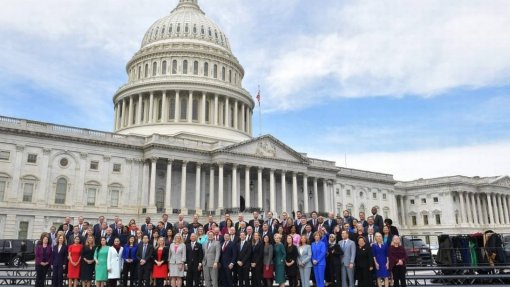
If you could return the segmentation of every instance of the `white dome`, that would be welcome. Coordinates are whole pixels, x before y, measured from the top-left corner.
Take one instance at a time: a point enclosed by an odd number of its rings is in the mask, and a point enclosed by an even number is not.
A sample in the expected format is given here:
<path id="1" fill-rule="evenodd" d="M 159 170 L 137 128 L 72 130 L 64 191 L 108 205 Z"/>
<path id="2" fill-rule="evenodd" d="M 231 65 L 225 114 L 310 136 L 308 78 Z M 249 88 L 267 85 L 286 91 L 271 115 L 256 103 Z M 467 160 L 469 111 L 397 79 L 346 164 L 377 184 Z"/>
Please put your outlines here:
<path id="1" fill-rule="evenodd" d="M 226 50 L 230 51 L 230 46 L 227 37 L 221 30 L 218 25 L 205 16 L 205 14 L 198 5 L 196 0 L 180 0 L 178 6 L 168 15 L 156 21 L 147 31 L 143 39 L 141 47 L 143 48 L 149 45 L 160 42 L 176 40 L 180 42 L 184 40 L 201 41 L 225 48 Z"/>

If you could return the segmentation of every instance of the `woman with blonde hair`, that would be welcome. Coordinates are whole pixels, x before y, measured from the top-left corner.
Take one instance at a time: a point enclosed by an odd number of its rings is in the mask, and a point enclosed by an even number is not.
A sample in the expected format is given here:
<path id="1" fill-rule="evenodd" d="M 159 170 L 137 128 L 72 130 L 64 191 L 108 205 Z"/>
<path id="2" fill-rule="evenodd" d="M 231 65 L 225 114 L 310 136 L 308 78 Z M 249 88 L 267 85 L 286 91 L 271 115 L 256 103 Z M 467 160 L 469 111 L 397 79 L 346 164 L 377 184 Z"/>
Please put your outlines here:
<path id="1" fill-rule="evenodd" d="M 407 254 L 405 248 L 401 244 L 399 236 L 395 235 L 392 240 L 391 245 L 388 250 L 389 265 L 389 269 L 392 273 L 395 287 L 406 287 L 406 277 L 405 279 L 406 272 Z"/>
<path id="2" fill-rule="evenodd" d="M 168 249 L 165 245 L 165 238 L 161 236 L 158 240 L 158 245 L 155 250 L 153 270 L 153 278 L 156 282 L 156 287 L 163 287 L 164 281 L 168 276 L 168 261 L 169 253 Z"/>
<path id="3" fill-rule="evenodd" d="M 184 275 L 184 266 L 186 259 L 186 248 L 182 237 L 179 233 L 175 235 L 173 243 L 170 245 L 168 253 L 169 275 L 172 287 L 182 287 L 182 278 Z"/>
<path id="4" fill-rule="evenodd" d="M 275 243 L 273 249 L 274 249 L 273 253 L 275 277 L 275 281 L 280 287 L 284 287 L 285 285 L 285 266 L 284 261 L 285 263 L 286 253 L 285 248 L 281 241 L 282 241 L 282 235 L 278 233 L 274 235 L 274 239 Z"/>
<path id="5" fill-rule="evenodd" d="M 389 280 L 390 274 L 389 272 L 388 247 L 383 241 L 383 237 L 381 233 L 377 232 L 375 235 L 375 244 L 372 245 L 372 250 L 374 263 L 376 270 L 377 283 L 378 287 L 381 287 L 381 281 L 384 281 L 384 286 L 387 287 L 389 286 Z"/>

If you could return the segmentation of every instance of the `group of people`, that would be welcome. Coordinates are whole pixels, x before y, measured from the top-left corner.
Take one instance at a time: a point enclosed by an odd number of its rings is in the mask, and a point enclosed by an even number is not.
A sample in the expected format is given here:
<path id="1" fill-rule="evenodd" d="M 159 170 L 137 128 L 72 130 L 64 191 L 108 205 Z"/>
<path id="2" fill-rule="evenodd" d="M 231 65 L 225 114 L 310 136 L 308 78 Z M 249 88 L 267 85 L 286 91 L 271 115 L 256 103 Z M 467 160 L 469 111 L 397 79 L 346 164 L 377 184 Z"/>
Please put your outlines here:
<path id="1" fill-rule="evenodd" d="M 331 286 L 337 287 L 370 286 L 389 286 L 391 280 L 397 286 L 405 286 L 406 252 L 401 244 L 397 228 L 393 226 L 391 219 L 384 219 L 373 207 L 372 215 L 366 218 L 362 211 L 356 219 L 346 210 L 341 218 L 330 212 L 326 218 L 313 211 L 308 218 L 299 211 L 291 216 L 284 212 L 276 219 L 270 211 L 263 217 L 257 212 L 253 212 L 251 219 L 245 221 L 243 214 L 239 214 L 235 224 L 229 213 L 224 215 L 221 222 L 217 223 L 211 215 L 204 224 L 199 222 L 199 215 L 194 215 L 191 222 L 186 222 L 181 214 L 175 223 L 171 223 L 165 213 L 156 223 L 148 216 L 143 224 L 137 225 L 133 219 L 125 226 L 117 216 L 109 226 L 102 215 L 94 226 L 79 217 L 78 224 L 72 226 L 70 218 L 66 218 L 62 225 L 42 234 L 36 246 L 36 287 L 44 285 L 50 267 L 52 271 L 52 286 L 62 287 L 66 276 L 69 286 L 91 286 L 94 281 L 96 286 L 136 286 L 179 287 L 183 286 L 230 287 L 270 287 L 275 283 L 283 287 L 287 281 L 290 287 L 309 287 L 311 280 L 316 287 Z"/>

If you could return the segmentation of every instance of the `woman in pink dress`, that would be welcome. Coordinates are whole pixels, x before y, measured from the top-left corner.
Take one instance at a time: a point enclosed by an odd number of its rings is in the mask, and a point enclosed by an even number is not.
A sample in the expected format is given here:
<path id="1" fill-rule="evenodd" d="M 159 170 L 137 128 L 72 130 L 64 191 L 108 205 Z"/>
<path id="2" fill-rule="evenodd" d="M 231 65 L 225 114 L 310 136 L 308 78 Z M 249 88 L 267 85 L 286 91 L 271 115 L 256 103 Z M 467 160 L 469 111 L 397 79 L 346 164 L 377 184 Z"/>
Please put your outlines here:
<path id="1" fill-rule="evenodd" d="M 290 228 L 290 235 L 292 238 L 293 246 L 294 244 L 297 248 L 300 244 L 301 235 L 297 234 L 297 229 L 295 225 L 291 225 Z"/>
<path id="2" fill-rule="evenodd" d="M 74 240 L 73 244 L 68 247 L 68 271 L 67 276 L 69 283 L 69 287 L 73 286 L 76 287 L 78 283 L 80 272 L 81 255 L 83 247 L 80 243 L 80 237 L 76 236 Z"/>

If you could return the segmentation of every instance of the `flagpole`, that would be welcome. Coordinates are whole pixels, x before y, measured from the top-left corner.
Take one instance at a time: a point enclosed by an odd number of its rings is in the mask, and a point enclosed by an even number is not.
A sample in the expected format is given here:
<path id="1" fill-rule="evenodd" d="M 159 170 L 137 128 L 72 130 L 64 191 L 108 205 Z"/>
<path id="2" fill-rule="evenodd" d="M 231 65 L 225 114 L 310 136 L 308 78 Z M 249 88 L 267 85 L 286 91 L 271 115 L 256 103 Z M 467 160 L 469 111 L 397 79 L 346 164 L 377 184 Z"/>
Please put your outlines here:
<path id="1" fill-rule="evenodd" d="M 258 85 L 258 95 L 257 93 L 259 108 L 259 136 L 262 136 L 262 124 L 261 109 L 260 92 L 260 85 Z"/>

